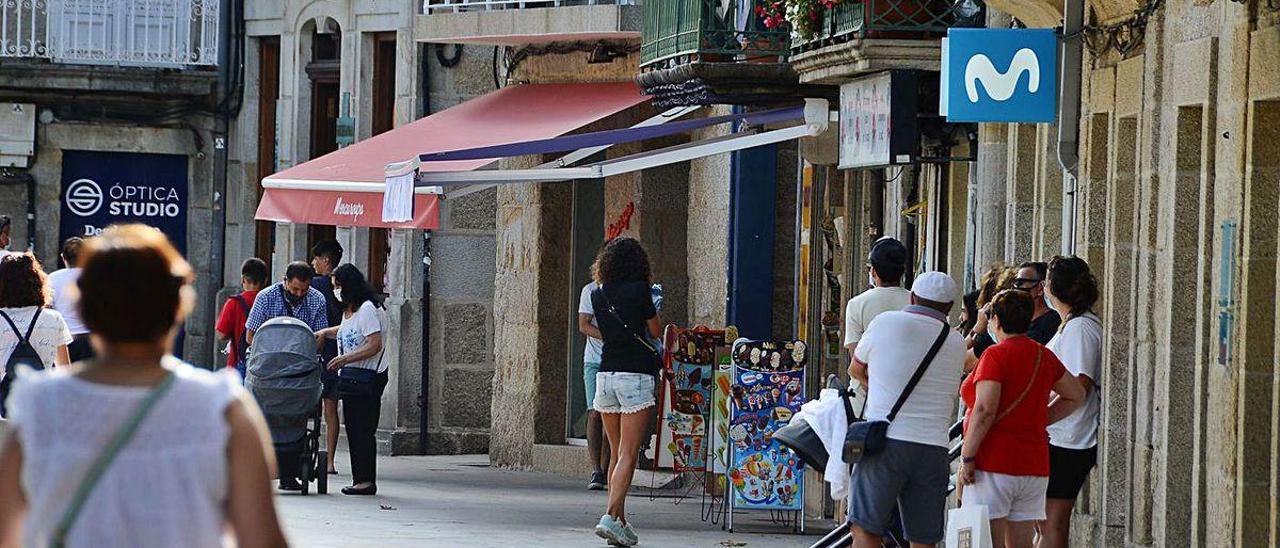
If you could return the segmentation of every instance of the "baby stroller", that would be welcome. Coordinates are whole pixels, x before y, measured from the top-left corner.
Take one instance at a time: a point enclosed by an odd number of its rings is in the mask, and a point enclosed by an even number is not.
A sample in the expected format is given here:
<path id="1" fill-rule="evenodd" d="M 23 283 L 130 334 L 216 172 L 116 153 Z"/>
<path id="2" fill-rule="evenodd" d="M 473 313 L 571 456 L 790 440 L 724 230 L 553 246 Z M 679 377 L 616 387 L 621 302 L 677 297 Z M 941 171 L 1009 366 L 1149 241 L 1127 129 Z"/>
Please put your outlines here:
<path id="1" fill-rule="evenodd" d="M 327 452 L 320 447 L 321 366 L 318 359 L 315 335 L 305 322 L 288 316 L 268 320 L 256 331 L 247 361 L 246 387 L 255 398 L 262 410 L 271 433 L 282 480 L 297 479 L 301 485 L 301 494 L 307 495 L 311 481 L 316 481 L 316 491 L 321 494 L 327 493 Z"/>

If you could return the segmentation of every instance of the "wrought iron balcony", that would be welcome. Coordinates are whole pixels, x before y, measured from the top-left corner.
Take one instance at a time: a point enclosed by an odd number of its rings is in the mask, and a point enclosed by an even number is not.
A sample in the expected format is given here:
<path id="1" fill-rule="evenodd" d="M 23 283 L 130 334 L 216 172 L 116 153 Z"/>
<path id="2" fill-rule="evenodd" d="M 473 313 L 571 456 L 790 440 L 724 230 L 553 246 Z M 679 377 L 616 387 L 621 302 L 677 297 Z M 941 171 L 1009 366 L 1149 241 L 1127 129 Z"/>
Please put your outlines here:
<path id="1" fill-rule="evenodd" d="M 515 46 L 555 42 L 607 42 L 620 43 L 638 40 L 640 36 L 640 8 L 635 0 L 422 0 L 420 13 L 416 18 L 415 39 L 425 42 Z"/>
<path id="2" fill-rule="evenodd" d="M 784 63 L 789 45 L 789 32 L 784 28 L 767 29 L 754 8 L 755 2 L 734 0 L 647 0 L 642 6 L 643 38 L 641 49 L 641 65 L 643 69 L 654 70 L 691 62 L 727 62 Z"/>
<path id="3" fill-rule="evenodd" d="M 809 39 L 797 39 L 793 45 L 799 51 L 856 38 L 897 38 L 902 39 L 927 38 L 944 34 L 948 28 L 956 26 L 969 26 L 972 21 L 981 21 L 981 4 L 976 2 L 968 3 L 945 0 L 845 0 L 825 11 L 818 31 Z"/>
<path id="4" fill-rule="evenodd" d="M 791 33 L 784 27 L 768 28 L 755 6 L 766 0 L 645 0 L 642 9 L 641 73 L 636 82 L 652 96 L 657 106 L 668 106 L 718 103 L 751 105 L 790 101 L 799 96 L 798 77 L 787 62 Z"/>
<path id="5" fill-rule="evenodd" d="M 211 66 L 217 63 L 219 32 L 219 0 L 0 0 L 0 58 L 22 58 L 45 59 L 55 63 L 155 67 Z"/>
<path id="6" fill-rule="evenodd" d="M 634 0 L 424 0 L 422 4 L 422 13 L 426 14 L 439 13 L 451 13 L 477 11 L 549 8 L 596 5 L 634 5 L 638 3 Z"/>

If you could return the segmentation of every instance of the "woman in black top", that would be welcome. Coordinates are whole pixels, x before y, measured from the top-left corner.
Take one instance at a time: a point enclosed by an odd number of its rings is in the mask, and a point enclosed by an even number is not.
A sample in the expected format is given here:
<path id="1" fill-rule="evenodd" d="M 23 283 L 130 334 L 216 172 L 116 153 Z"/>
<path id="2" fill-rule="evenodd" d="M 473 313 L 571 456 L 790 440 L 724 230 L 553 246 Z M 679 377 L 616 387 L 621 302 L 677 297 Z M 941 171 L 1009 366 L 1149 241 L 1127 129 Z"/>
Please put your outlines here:
<path id="1" fill-rule="evenodd" d="M 600 369 L 594 401 L 595 410 L 600 413 L 611 450 L 608 507 L 594 531 L 599 536 L 621 546 L 632 546 L 639 541 L 634 529 L 625 519 L 625 500 L 631 484 L 640 448 L 653 417 L 655 379 L 660 369 L 659 355 L 653 340 L 661 334 L 661 323 L 652 300 L 649 261 L 643 248 L 637 240 L 630 238 L 617 238 L 608 243 L 598 256 L 594 271 L 599 288 L 590 295 L 603 343 Z"/>

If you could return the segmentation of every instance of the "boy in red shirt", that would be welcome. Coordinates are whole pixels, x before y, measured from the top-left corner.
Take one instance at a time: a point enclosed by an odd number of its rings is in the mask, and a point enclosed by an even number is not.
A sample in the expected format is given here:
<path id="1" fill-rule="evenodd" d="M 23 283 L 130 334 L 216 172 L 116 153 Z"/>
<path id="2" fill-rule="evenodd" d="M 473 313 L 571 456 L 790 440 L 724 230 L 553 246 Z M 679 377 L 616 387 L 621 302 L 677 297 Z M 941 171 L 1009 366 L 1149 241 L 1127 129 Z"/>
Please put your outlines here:
<path id="1" fill-rule="evenodd" d="M 247 343 L 245 337 L 247 315 L 252 307 L 257 294 L 266 283 L 269 275 L 265 262 L 257 258 L 250 258 L 243 263 L 241 268 L 242 278 L 241 282 L 243 291 L 228 298 L 222 310 L 216 325 L 217 336 L 219 343 L 230 340 L 230 350 L 228 356 L 227 367 L 236 369 L 243 380 L 246 373 Z"/>

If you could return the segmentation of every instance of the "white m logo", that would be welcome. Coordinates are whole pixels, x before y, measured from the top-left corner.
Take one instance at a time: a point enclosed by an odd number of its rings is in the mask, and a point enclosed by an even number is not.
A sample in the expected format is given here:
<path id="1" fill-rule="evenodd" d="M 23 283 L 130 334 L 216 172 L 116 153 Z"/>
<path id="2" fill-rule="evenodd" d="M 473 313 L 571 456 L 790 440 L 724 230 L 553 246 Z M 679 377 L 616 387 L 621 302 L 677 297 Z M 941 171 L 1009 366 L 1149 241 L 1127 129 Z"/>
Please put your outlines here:
<path id="1" fill-rule="evenodd" d="M 970 58 L 965 69 L 964 80 L 969 101 L 976 104 L 979 99 L 976 82 L 980 81 L 993 101 L 1007 101 L 1014 93 L 1023 71 L 1029 73 L 1028 91 L 1034 93 L 1038 91 L 1040 82 L 1040 63 L 1034 51 L 1028 48 L 1022 48 L 1016 52 L 1006 72 L 1001 72 L 996 69 L 989 57 L 984 54 L 977 54 Z"/>

